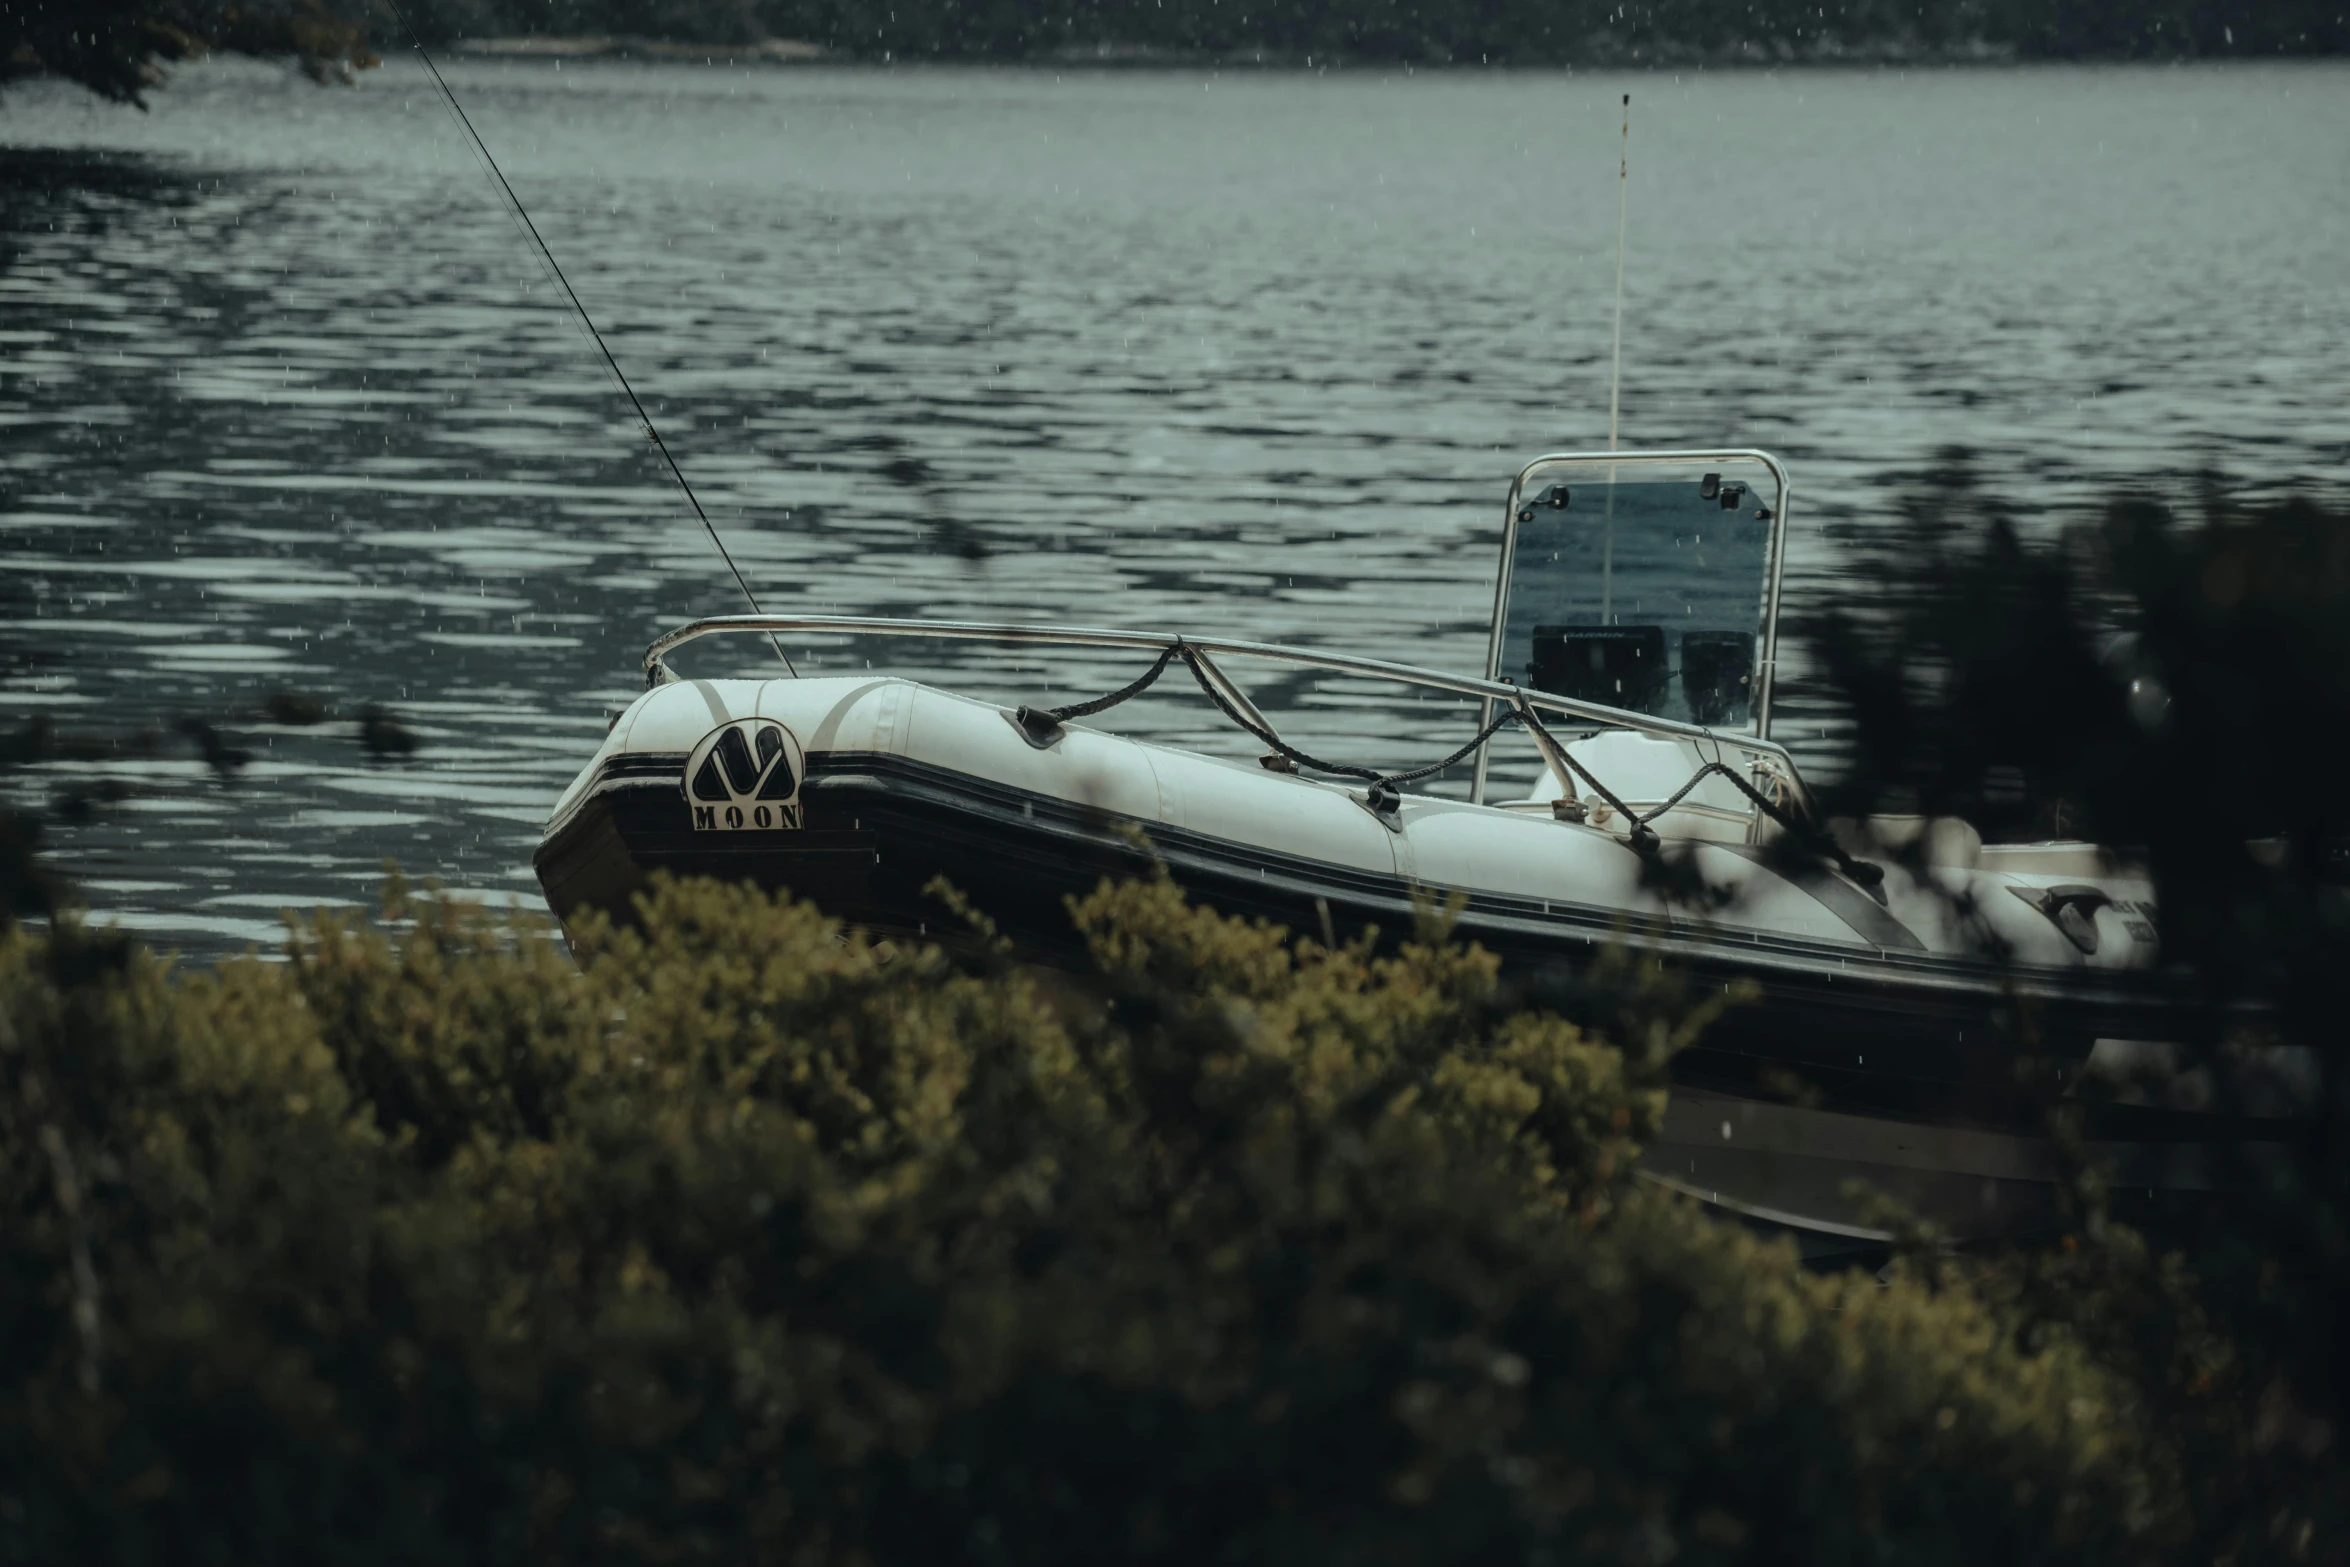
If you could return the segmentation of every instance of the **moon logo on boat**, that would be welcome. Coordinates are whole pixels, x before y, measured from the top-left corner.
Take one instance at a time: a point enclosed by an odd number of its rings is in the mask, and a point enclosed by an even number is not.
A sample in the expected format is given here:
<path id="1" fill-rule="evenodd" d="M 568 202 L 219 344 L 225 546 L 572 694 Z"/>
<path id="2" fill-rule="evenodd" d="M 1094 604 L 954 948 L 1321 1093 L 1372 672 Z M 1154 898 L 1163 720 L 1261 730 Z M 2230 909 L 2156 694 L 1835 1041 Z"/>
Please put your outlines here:
<path id="1" fill-rule="evenodd" d="M 802 817 L 798 796 L 805 765 L 803 749 L 789 729 L 772 719 L 739 719 L 721 726 L 699 741 L 688 756 L 683 781 L 695 831 L 746 831 L 801 827 Z"/>

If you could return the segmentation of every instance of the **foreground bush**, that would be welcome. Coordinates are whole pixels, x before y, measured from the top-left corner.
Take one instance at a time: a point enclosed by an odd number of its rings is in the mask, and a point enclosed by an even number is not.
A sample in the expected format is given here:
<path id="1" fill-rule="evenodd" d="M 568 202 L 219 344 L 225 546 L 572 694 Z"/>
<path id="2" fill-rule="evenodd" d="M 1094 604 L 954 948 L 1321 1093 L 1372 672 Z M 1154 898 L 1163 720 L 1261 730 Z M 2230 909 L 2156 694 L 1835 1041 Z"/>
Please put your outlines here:
<path id="1" fill-rule="evenodd" d="M 2010 1258 L 1991 1290 L 2020 1289 L 2019 1312 L 2055 1323 L 2139 1392 L 2145 1432 L 2182 1456 L 2197 1560 L 2350 1561 L 2350 1125 L 2350 795 L 2324 741 L 2350 727 L 2350 512 L 2332 486 L 2295 496 L 2231 494 L 2216 476 L 2182 477 L 2112 501 L 2060 530 L 2004 501 L 1962 453 L 1953 453 L 1875 537 L 1869 602 L 1838 604 L 1811 627 L 1812 652 L 1853 725 L 1850 764 L 1822 792 L 1832 814 L 1958 814 L 1994 835 L 2079 837 L 2129 848 L 2150 877 L 2180 1073 L 2129 1086 L 2162 1095 L 2201 1081 L 2210 1110 L 2240 1115 L 2260 1158 L 2221 1137 L 2213 1171 L 2232 1196 L 2225 1204 L 2106 1200 L 2093 1169 L 2075 1215 L 2082 1251 Z M 2072 1136 L 2108 1085 L 2051 1092 L 2050 1122 Z M 2106 1221 L 2111 1213 L 2140 1219 L 2144 1236 Z"/>
<path id="2" fill-rule="evenodd" d="M 705 883 L 661 887 L 638 931 L 590 931 L 577 968 L 555 945 L 451 902 L 416 900 L 399 935 L 325 917 L 296 934 L 290 961 L 189 974 L 71 927 L 0 945 L 0 1557 L 30 1561 L 1422 1561 L 2013 1560 L 2139 1556 L 2171 1529 L 2160 1457 L 2134 1442 L 2129 1397 L 2058 1335 L 2028 1354 L 1975 1297 L 1916 1278 L 1810 1277 L 1790 1255 L 1632 1183 L 1629 1165 L 1661 1111 L 1662 1030 L 1624 1052 L 1553 1017 L 1509 1012 L 1485 954 L 1427 941 L 1384 959 L 1189 910 L 1167 885 L 1104 887 L 1079 910 L 1095 969 L 1065 982 L 849 937 L 808 909 Z"/>

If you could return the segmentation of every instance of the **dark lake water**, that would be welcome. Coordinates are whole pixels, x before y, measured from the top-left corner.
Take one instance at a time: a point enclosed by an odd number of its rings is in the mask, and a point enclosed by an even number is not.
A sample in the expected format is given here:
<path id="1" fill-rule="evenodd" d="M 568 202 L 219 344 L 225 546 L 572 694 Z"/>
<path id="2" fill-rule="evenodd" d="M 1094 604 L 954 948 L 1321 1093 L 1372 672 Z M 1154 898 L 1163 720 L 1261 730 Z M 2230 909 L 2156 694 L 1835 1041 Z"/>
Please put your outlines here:
<path id="1" fill-rule="evenodd" d="M 1849 549 L 1944 446 L 1974 447 L 1987 480 L 2040 517 L 2209 464 L 2260 482 L 2340 483 L 2350 435 L 2350 78 L 2342 67 L 1637 76 L 1068 74 L 456 62 L 448 71 L 771 608 L 1142 625 L 1318 644 L 1467 670 L 1481 664 L 1502 487 L 1526 456 L 1605 443 L 1619 93 L 1636 94 L 1623 410 L 1626 444 L 1763 444 L 1794 470 L 1790 610 L 1870 590 Z M 97 909 L 169 946 L 202 953 L 274 938 L 279 907 L 368 900 L 387 856 L 466 891 L 536 901 L 527 859 L 548 806 L 636 685 L 642 645 L 671 623 L 737 607 L 732 588 L 412 59 L 395 58 L 346 92 L 236 62 L 183 72 L 144 116 L 40 85 L 0 99 L 0 730 L 43 714 L 68 735 L 116 739 L 194 713 L 254 757 L 223 777 L 176 737 L 131 756 L 0 771 L 0 791 L 35 804 L 103 773 L 134 790 L 53 839 Z M 802 668 L 890 666 L 988 691 L 1067 701 L 1123 682 L 1134 660 L 1059 658 L 1049 669 L 918 643 L 802 649 Z M 1462 719 L 1335 686 L 1273 688 L 1314 748 L 1400 763 L 1451 749 Z M 1132 708 L 1132 727 L 1239 751 L 1195 701 Z M 395 709 L 424 744 L 407 760 L 372 760 L 350 718 L 369 702 Z M 317 693 L 339 716 L 314 728 L 265 723 L 260 703 L 277 691 Z M 1795 682 L 1780 737 L 1832 747 L 1832 724 Z"/>

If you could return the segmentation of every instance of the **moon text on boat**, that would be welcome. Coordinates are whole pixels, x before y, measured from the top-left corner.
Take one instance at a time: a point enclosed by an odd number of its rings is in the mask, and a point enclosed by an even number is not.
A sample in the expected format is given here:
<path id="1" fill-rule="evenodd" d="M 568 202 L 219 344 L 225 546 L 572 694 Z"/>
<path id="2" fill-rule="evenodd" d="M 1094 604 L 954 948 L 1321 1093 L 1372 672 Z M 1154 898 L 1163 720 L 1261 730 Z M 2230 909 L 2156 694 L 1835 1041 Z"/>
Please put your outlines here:
<path id="1" fill-rule="evenodd" d="M 797 828 L 803 825 L 798 793 L 805 765 L 802 747 L 787 726 L 770 719 L 741 719 L 719 726 L 698 742 L 689 755 L 682 779 L 695 831 L 749 831 Z"/>

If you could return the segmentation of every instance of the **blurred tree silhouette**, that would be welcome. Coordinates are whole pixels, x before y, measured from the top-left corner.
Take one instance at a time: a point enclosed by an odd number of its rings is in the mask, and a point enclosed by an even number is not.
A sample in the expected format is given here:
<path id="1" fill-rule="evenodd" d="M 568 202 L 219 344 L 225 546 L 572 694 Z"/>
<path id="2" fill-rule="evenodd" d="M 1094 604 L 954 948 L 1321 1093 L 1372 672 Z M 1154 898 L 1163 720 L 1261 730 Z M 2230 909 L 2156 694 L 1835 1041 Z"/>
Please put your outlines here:
<path id="1" fill-rule="evenodd" d="M 1957 452 L 1918 492 L 1876 558 L 1877 609 L 1831 613 L 1810 632 L 1824 670 L 1855 719 L 1853 767 L 1827 795 L 1829 809 L 1855 817 L 1885 810 L 1961 815 L 1999 833 L 2084 837 L 2142 861 L 2153 882 L 2182 1075 L 2206 1085 L 2213 1113 L 2270 1115 L 2280 1097 L 2297 1103 L 2297 1117 L 2260 1123 L 2290 1157 L 2230 1171 L 2241 1197 L 2170 1220 L 2151 1241 L 2102 1218 L 2092 1195 L 2071 1252 L 2028 1260 L 2030 1310 L 2091 1341 L 2147 1397 L 2191 1479 L 2209 1557 L 2320 1539 L 2340 1559 L 2350 1490 L 2339 1443 L 2350 1395 L 2340 1324 L 2350 1320 L 2350 1092 L 2342 1020 L 2350 1014 L 2350 797 L 2333 748 L 2350 723 L 2350 515 L 2307 498 L 2240 503 L 2208 479 L 2191 522 L 2152 498 L 2120 497 L 2071 534 L 2033 544 Z"/>
<path id="2" fill-rule="evenodd" d="M 27 76 L 50 74 L 72 80 L 107 98 L 143 106 L 145 90 L 160 84 L 167 66 L 221 50 L 294 59 L 315 81 L 348 80 L 351 72 L 376 64 L 359 11 L 322 0 L 0 0 L 0 86 Z"/>

